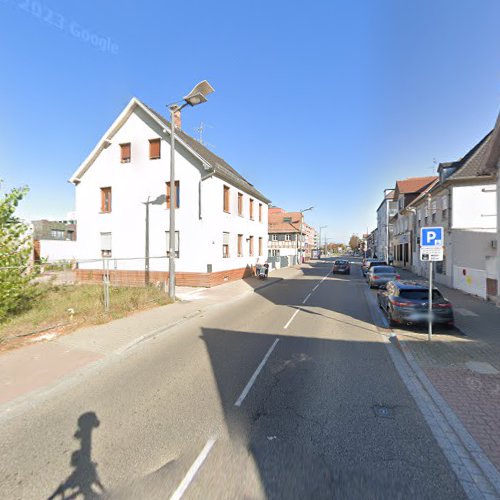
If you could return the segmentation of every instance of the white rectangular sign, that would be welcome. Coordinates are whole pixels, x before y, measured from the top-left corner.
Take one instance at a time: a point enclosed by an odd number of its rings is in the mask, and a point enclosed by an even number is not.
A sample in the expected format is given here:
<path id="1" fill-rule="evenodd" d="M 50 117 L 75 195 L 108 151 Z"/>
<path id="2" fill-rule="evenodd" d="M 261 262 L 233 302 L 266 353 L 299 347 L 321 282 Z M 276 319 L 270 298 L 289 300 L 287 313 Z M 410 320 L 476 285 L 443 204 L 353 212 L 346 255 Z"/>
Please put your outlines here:
<path id="1" fill-rule="evenodd" d="M 420 261 L 443 261 L 443 247 L 432 247 L 426 246 L 428 247 L 420 247 Z"/>

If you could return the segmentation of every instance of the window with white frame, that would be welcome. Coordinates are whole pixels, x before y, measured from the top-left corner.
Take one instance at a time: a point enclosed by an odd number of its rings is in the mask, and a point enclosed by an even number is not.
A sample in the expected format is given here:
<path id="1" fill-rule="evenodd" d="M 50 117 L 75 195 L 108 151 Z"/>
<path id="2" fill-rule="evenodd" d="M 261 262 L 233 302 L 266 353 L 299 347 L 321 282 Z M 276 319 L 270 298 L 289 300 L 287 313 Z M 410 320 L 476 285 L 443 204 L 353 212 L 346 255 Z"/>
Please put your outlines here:
<path id="1" fill-rule="evenodd" d="M 271 241 L 278 241 L 278 235 L 276 234 L 272 234 L 271 237 Z"/>
<path id="2" fill-rule="evenodd" d="M 179 231 L 175 231 L 175 239 L 174 244 L 175 258 L 179 258 L 180 252 L 180 240 Z M 170 231 L 165 231 L 166 237 L 166 250 L 167 256 L 170 256 Z"/>
<path id="3" fill-rule="evenodd" d="M 112 255 L 112 233 L 110 232 L 102 232 L 100 233 L 101 241 L 101 256 L 104 257 L 111 257 Z"/>
<path id="4" fill-rule="evenodd" d="M 290 241 L 290 234 L 285 234 L 285 241 Z"/>

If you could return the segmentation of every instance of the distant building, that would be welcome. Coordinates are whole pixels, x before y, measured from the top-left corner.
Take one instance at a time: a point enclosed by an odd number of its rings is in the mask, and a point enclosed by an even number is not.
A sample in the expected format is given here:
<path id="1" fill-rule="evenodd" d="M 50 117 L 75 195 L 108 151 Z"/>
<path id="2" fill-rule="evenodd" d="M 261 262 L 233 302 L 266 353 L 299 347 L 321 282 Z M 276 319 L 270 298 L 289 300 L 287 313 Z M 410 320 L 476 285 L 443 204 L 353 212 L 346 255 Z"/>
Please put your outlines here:
<path id="1" fill-rule="evenodd" d="M 375 254 L 376 254 L 378 258 L 388 261 L 390 256 L 389 255 L 390 251 L 389 242 L 392 232 L 392 227 L 389 220 L 397 213 L 397 201 L 394 200 L 394 189 L 386 189 L 384 192 L 384 198 L 383 200 L 377 209 L 377 237 Z"/>
<path id="2" fill-rule="evenodd" d="M 268 218 L 268 231 L 269 235 L 268 248 L 269 253 L 268 257 L 269 261 L 273 267 L 284 267 L 300 263 L 299 255 L 303 252 L 304 260 L 311 258 L 313 249 L 317 243 L 317 237 L 315 229 L 305 223 L 303 213 L 299 212 L 287 212 L 283 209 L 278 207 L 270 207 Z"/>
<path id="3" fill-rule="evenodd" d="M 33 260 L 36 262 L 44 261 L 53 262 L 74 260 L 76 256 L 77 225 L 75 220 L 51 220 L 44 219 L 40 220 L 35 220 L 31 222 L 31 229 L 33 241 Z"/>

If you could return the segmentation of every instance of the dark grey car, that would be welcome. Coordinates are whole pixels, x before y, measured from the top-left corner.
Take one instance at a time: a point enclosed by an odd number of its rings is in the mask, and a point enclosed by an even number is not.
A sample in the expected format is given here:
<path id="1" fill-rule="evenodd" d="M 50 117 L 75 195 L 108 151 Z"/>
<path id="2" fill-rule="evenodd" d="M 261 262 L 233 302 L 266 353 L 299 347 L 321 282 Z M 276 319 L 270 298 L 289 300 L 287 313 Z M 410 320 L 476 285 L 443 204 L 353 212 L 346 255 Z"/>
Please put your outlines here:
<path id="1" fill-rule="evenodd" d="M 419 283 L 407 281 L 392 281 L 386 284 L 386 291 L 380 291 L 378 294 L 378 304 L 386 313 L 391 326 L 398 324 L 414 324 L 425 323 L 428 321 L 429 299 L 429 291 L 427 285 Z M 432 322 L 438 324 L 443 324 L 449 327 L 453 327 L 454 323 L 454 318 L 452 305 L 441 293 L 437 288 L 433 288 L 432 297 Z"/>
<path id="2" fill-rule="evenodd" d="M 370 288 L 385 288 L 388 282 L 397 280 L 401 279 L 397 271 L 394 267 L 390 266 L 374 266 L 369 269 L 367 276 L 367 280 Z"/>

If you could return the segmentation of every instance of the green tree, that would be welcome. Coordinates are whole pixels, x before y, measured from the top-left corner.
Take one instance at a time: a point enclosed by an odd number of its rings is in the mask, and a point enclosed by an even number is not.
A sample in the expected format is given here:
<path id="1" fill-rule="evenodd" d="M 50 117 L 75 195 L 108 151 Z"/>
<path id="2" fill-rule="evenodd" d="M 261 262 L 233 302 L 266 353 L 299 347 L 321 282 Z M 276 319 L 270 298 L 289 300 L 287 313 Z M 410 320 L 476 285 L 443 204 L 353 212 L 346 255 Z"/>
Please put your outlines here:
<path id="1" fill-rule="evenodd" d="M 350 248 L 353 250 L 354 250 L 358 249 L 360 242 L 360 241 L 359 237 L 353 234 L 350 238 L 349 243 Z"/>
<path id="2" fill-rule="evenodd" d="M 28 304 L 32 291 L 30 283 L 36 272 L 30 265 L 30 258 L 32 250 L 32 240 L 25 223 L 14 214 L 19 203 L 26 195 L 29 189 L 24 187 L 13 189 L 0 195 L 0 323 L 4 321 L 12 314 L 22 309 Z M 0 189 L 2 183 L 0 178 Z"/>

